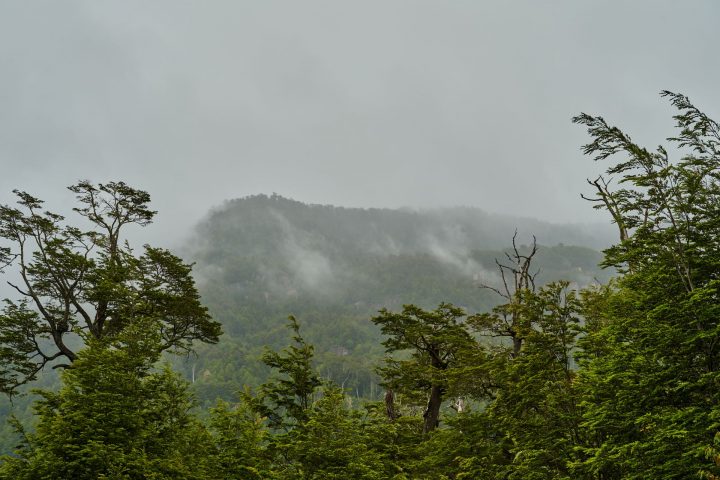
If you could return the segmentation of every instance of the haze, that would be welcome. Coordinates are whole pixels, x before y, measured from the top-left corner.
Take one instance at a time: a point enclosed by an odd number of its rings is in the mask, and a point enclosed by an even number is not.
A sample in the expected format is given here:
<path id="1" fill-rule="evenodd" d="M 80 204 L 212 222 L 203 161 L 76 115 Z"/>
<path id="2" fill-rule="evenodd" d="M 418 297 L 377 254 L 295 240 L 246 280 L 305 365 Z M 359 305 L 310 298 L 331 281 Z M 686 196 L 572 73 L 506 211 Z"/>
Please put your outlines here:
<path id="1" fill-rule="evenodd" d="M 685 93 L 711 116 L 720 117 L 720 64 L 716 60 L 720 6 L 714 1 L 555 2 L 325 1 L 212 1 L 47 1 L 0 2 L 0 203 L 12 202 L 12 188 L 25 189 L 55 204 L 69 205 L 73 197 L 63 188 L 81 178 L 95 181 L 120 180 L 149 191 L 160 214 L 150 236 L 172 245 L 213 206 L 231 198 L 274 192 L 306 202 L 365 207 L 421 207 L 463 205 L 558 222 L 606 221 L 578 197 L 586 179 L 600 170 L 578 150 L 588 137 L 569 118 L 582 111 L 602 115 L 652 148 L 672 133 L 671 108 L 657 94 L 662 88 Z"/>

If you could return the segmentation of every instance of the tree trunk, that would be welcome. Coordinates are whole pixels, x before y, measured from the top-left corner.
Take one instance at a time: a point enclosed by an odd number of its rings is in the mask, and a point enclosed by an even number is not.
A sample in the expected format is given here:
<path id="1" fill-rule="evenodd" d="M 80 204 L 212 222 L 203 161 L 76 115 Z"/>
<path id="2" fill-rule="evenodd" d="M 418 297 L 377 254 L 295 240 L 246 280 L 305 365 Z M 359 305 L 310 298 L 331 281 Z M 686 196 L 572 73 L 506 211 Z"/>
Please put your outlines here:
<path id="1" fill-rule="evenodd" d="M 441 386 L 437 385 L 432 385 L 430 395 L 427 406 L 423 416 L 424 418 L 424 422 L 423 433 L 425 434 L 437 428 L 439 421 L 439 414 L 442 401 L 442 396 L 443 390 Z"/>
<path id="2" fill-rule="evenodd" d="M 523 339 L 521 337 L 517 336 L 513 336 L 512 338 L 513 346 L 512 358 L 517 358 L 521 350 L 522 346 Z"/>
<path id="3" fill-rule="evenodd" d="M 390 421 L 395 421 L 398 417 L 396 410 L 395 412 L 394 401 L 394 394 L 393 390 L 389 388 L 386 392 L 385 397 L 386 412 L 388 417 Z"/>

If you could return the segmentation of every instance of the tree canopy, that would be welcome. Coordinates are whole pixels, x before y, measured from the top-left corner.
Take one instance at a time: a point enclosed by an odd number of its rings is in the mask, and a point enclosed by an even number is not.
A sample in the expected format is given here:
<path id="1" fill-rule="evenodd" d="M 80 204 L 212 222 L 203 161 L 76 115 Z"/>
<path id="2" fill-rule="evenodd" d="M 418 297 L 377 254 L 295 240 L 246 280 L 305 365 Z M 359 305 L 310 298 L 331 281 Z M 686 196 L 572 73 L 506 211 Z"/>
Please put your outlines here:
<path id="1" fill-rule="evenodd" d="M 605 252 L 605 264 L 619 267 L 625 275 L 586 305 L 588 333 L 581 343 L 582 355 L 580 382 L 584 399 L 582 426 L 591 441 L 581 449 L 583 455 L 577 460 L 578 472 L 600 478 L 688 478 L 703 470 L 706 475 L 719 475 L 718 467 L 705 459 L 718 428 L 718 389 L 720 365 L 720 282 L 717 276 L 720 254 L 720 126 L 694 106 L 686 96 L 666 91 L 662 93 L 676 109 L 677 135 L 668 139 L 680 158 L 673 160 L 669 149 L 661 146 L 653 152 L 633 142 L 629 135 L 599 117 L 582 114 L 573 120 L 587 127 L 592 140 L 583 150 L 597 161 L 607 161 L 619 155 L 623 158 L 607 167 L 606 174 L 591 182 L 597 194 L 589 199 L 608 212 L 618 228 L 620 242 Z"/>
<path id="2" fill-rule="evenodd" d="M 34 432 L 15 425 L 24 438 L 14 455 L 0 459 L 1 478 L 158 478 L 408 479 L 593 480 L 720 478 L 720 130 L 720 125 L 703 114 L 684 95 L 662 92 L 676 109 L 677 135 L 669 139 L 674 148 L 645 149 L 601 117 L 582 114 L 573 120 L 587 127 L 591 138 L 583 152 L 609 165 L 604 175 L 589 181 L 595 195 L 584 197 L 608 213 L 617 227 L 618 241 L 604 252 L 604 264 L 621 274 L 605 284 L 582 286 L 563 280 L 537 285 L 535 260 L 543 248 L 535 243 L 517 246 L 515 237 L 498 266 L 497 281 L 473 285 L 478 292 L 498 294 L 500 304 L 475 313 L 446 302 L 431 310 L 408 302 L 399 312 L 384 307 L 366 324 L 378 327 L 386 357 L 376 371 L 386 390 L 361 404 L 317 368 L 314 345 L 301 335 L 299 321 L 290 316 L 291 344 L 283 349 L 265 348 L 258 359 L 271 375 L 256 389 L 244 387 L 237 403 L 217 402 L 206 425 L 191 413 L 193 402 L 186 383 L 156 363 L 163 351 L 190 348 L 192 340 L 216 341 L 219 330 L 200 303 L 188 266 L 164 250 L 147 247 L 140 256 L 119 240 L 122 225 L 149 223 L 148 196 L 121 184 L 72 186 L 81 206 L 76 211 L 96 228 L 86 232 L 39 208 L 42 202 L 18 191 L 20 208 L 2 207 L 0 266 L 17 269 L 21 281 L 11 283 L 22 299 L 6 302 L 0 325 L 2 389 L 10 393 L 45 364 L 65 358 L 60 391 L 40 391 Z M 73 348 L 64 340 L 75 333 L 85 345 Z M 243 365 L 253 359 L 239 355 Z"/>
<path id="3" fill-rule="evenodd" d="M 0 318 L 0 392 L 11 394 L 21 385 L 32 380 L 46 364 L 65 365 L 77 359 L 77 345 L 90 338 L 99 339 L 112 337 L 138 321 L 155 320 L 160 330 L 160 350 L 188 350 L 194 340 L 216 343 L 221 332 L 220 324 L 212 319 L 202 304 L 191 275 L 191 267 L 167 250 L 145 245 L 141 254 L 136 253 L 125 238 L 125 231 L 130 225 L 147 226 L 156 214 L 149 208 L 150 194 L 119 182 L 94 185 L 86 180 L 68 188 L 76 195 L 77 205 L 73 210 L 84 220 L 75 225 L 68 224 L 63 216 L 44 209 L 43 201 L 25 192 L 17 191 L 17 206 L 0 205 L 0 239 L 6 243 L 0 251 L 0 263 L 9 274 L 11 268 L 17 272 L 18 279 L 7 282 L 18 294 L 17 299 L 5 299 Z"/>
<path id="4" fill-rule="evenodd" d="M 162 341 L 159 331 L 152 323 L 135 322 L 110 340 L 90 339 L 88 346 L 81 350 L 72 366 L 62 372 L 63 387 L 57 392 L 44 390 L 35 406 L 38 421 L 34 432 L 24 434 L 24 440 L 15 457 L 7 457 L 0 467 L 0 478 L 63 480 L 128 479 L 154 478 L 159 480 L 210 478 L 209 461 L 213 452 L 212 443 L 205 429 L 190 412 L 193 405 L 185 383 L 167 368 L 157 370 L 153 368 L 159 357 L 159 345 Z"/>

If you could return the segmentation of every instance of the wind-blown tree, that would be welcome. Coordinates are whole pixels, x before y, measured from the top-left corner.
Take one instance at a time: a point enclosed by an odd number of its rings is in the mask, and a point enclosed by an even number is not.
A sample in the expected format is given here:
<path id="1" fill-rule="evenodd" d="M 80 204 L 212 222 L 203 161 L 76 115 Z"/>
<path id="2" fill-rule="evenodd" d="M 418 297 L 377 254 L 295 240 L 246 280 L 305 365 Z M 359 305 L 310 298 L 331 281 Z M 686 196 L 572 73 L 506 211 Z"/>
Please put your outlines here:
<path id="1" fill-rule="evenodd" d="M 598 161 L 606 161 L 619 155 L 624 158 L 611 164 L 606 174 L 591 182 L 597 194 L 589 199 L 610 214 L 619 231 L 620 242 L 605 252 L 605 263 L 625 273 L 614 286 L 595 295 L 587 306 L 588 334 L 581 342 L 584 352 L 579 384 L 584 397 L 583 426 L 589 439 L 576 465 L 576 477 L 610 479 L 691 478 L 703 469 L 707 477 L 720 474 L 718 466 L 705 459 L 707 449 L 712 446 L 720 415 L 720 300 L 720 125 L 699 110 L 685 96 L 665 91 L 661 93 L 676 107 L 677 136 L 668 139 L 680 156 L 675 162 L 666 148 L 650 151 L 634 143 L 629 136 L 600 117 L 583 114 L 573 120 L 587 127 L 592 140 L 583 151 Z"/>
<path id="2" fill-rule="evenodd" d="M 120 182 L 93 185 L 86 180 L 68 188 L 76 195 L 78 206 L 73 210 L 85 220 L 77 226 L 69 225 L 63 216 L 44 210 L 43 201 L 25 192 L 17 191 L 17 206 L 0 205 L 0 238 L 4 243 L 0 249 L 0 265 L 15 267 L 19 280 L 7 282 L 18 294 L 18 299 L 5 299 L 0 319 L 0 393 L 13 394 L 21 384 L 32 381 L 46 364 L 66 366 L 77 359 L 76 343 L 68 339 L 73 337 L 103 339 L 116 335 L 139 319 L 153 319 L 157 321 L 161 339 L 160 350 L 188 350 L 194 340 L 216 343 L 221 332 L 220 324 L 212 320 L 199 298 L 191 273 L 191 267 L 169 251 L 145 245 L 141 254 L 135 253 L 125 238 L 126 229 L 134 225 L 145 226 L 151 223 L 155 213 L 148 207 L 150 195 Z"/>

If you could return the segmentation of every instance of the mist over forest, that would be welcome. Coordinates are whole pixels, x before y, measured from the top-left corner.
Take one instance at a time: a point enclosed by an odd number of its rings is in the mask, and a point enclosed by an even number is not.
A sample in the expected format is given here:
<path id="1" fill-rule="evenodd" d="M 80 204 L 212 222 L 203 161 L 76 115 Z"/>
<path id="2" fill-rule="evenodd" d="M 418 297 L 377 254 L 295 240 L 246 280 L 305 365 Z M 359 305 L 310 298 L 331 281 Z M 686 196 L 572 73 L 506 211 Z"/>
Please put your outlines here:
<path id="1" fill-rule="evenodd" d="M 231 201 L 216 209 L 196 227 L 194 237 L 182 250 L 186 257 L 198 262 L 195 274 L 201 286 L 214 280 L 233 289 L 254 285 L 266 289 L 264 294 L 285 297 L 291 292 L 303 296 L 325 296 L 349 304 L 355 302 L 344 297 L 375 284 L 380 291 L 392 287 L 380 281 L 385 262 L 427 263 L 437 270 L 447 270 L 470 283 L 496 283 L 499 279 L 493 255 L 508 247 L 515 236 L 518 244 L 525 247 L 535 239 L 546 246 L 577 245 L 598 250 L 611 244 L 614 233 L 612 227 L 604 225 L 554 225 L 535 220 L 489 214 L 477 208 L 448 208 L 428 210 L 353 209 L 323 205 L 309 205 L 276 195 L 260 195 Z M 589 255 L 591 260 L 584 265 L 588 276 L 574 275 L 584 284 L 590 283 L 600 257 Z M 385 305 L 388 298 L 373 301 L 377 305 Z M 550 278 L 554 272 L 542 273 L 542 278 Z M 412 294 L 403 290 L 402 295 Z"/>
<path id="2" fill-rule="evenodd" d="M 0 480 L 573 480 L 720 479 L 720 128 L 720 63 L 717 58 L 719 4 L 711 0 L 504 1 L 438 2 L 434 0 L 178 1 L 23 0 L 0 5 Z"/>
<path id="3" fill-rule="evenodd" d="M 315 367 L 325 379 L 345 386 L 358 400 L 377 397 L 383 390 L 374 369 L 382 361 L 381 332 L 367 320 L 382 308 L 397 309 L 412 303 L 428 309 L 442 302 L 454 303 L 472 313 L 489 310 L 503 299 L 483 286 L 500 287 L 502 282 L 497 262 L 506 262 L 514 239 L 520 251 L 527 252 L 536 238 L 539 246 L 534 265 L 538 285 L 560 278 L 573 282 L 574 289 L 609 281 L 615 270 L 599 268 L 602 256 L 598 249 L 611 244 L 616 233 L 607 225 L 551 224 L 537 220 L 488 213 L 478 208 L 465 207 L 426 209 L 362 209 L 308 204 L 274 194 L 232 199 L 213 209 L 190 231 L 177 251 L 185 260 L 194 262 L 193 274 L 203 301 L 213 317 L 223 325 L 224 333 L 219 345 L 196 345 L 195 353 L 187 357 L 167 357 L 187 381 L 199 402 L 208 409 L 220 398 L 232 402 L 241 386 L 257 387 L 271 374 L 261 360 L 265 348 L 281 348 L 286 341 L 286 320 L 291 313 L 302 322 L 304 336 L 315 345 Z M 29 419 L 30 397 L 22 397 L 12 406 L 6 401 L 3 408 L 6 416 L 13 412 Z M 6 454 L 12 451 L 15 436 L 10 425 L 3 427 L 2 446 Z M 58 382 L 56 373 L 49 369 L 39 383 L 50 386 Z"/>
<path id="4" fill-rule="evenodd" d="M 611 241 L 612 229 L 597 228 L 593 236 L 587 227 L 552 224 L 489 214 L 474 208 L 449 208 L 429 210 L 356 209 L 308 204 L 275 195 L 260 195 L 229 201 L 213 211 L 196 228 L 195 238 L 183 249 L 184 257 L 197 262 L 194 269 L 200 291 L 213 316 L 223 323 L 226 337 L 220 345 L 201 350 L 201 356 L 184 367 L 213 374 L 212 363 L 228 363 L 224 348 L 258 359 L 263 345 L 283 346 L 287 315 L 292 314 L 301 321 L 308 340 L 313 342 L 320 360 L 319 368 L 332 380 L 366 395 L 379 389 L 372 365 L 381 358 L 379 332 L 366 320 L 382 308 L 396 309 L 411 303 L 428 309 L 447 301 L 473 312 L 488 310 L 503 299 L 482 285 L 500 287 L 501 279 L 496 260 L 503 262 L 518 227 L 531 228 L 550 245 L 540 245 L 535 264 L 538 285 L 560 278 L 570 280 L 576 287 L 606 282 L 614 272 L 597 266 L 603 257 L 598 250 L 582 245 L 599 245 Z M 517 248 L 527 252 L 534 237 L 517 232 Z M 264 374 L 257 371 L 239 383 L 251 384 Z M 238 371 L 261 366 L 253 360 L 242 362 Z M 205 388 L 203 380 L 196 387 Z"/>

